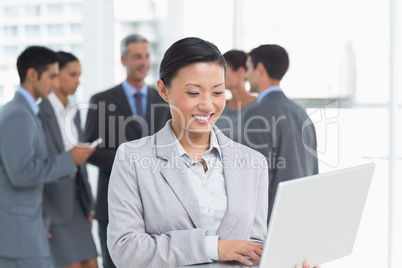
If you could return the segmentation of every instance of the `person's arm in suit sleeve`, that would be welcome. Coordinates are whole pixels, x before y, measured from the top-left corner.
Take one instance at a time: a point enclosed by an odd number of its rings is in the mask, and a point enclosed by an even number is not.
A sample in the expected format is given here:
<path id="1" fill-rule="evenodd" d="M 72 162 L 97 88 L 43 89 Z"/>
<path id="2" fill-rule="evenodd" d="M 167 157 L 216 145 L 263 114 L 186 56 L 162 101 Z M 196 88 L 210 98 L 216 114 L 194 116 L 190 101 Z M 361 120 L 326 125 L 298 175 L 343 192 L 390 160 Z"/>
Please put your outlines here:
<path id="1" fill-rule="evenodd" d="M 264 243 L 266 238 L 267 232 L 267 227 L 268 205 L 268 165 L 267 161 L 265 157 L 261 156 L 262 160 L 262 166 L 259 170 L 259 174 L 258 178 L 260 179 L 258 191 L 257 196 L 258 194 L 257 203 L 255 217 L 252 229 L 251 234 L 250 240 L 255 242 Z"/>
<path id="2" fill-rule="evenodd" d="M 206 230 L 201 228 L 196 228 L 188 230 L 176 230 L 158 235 L 151 235 L 147 233 L 144 218 L 144 210 L 135 166 L 130 163 L 128 152 L 125 156 L 124 161 L 119 159 L 120 154 L 124 154 L 124 144 L 118 148 L 110 179 L 108 199 L 109 205 L 109 220 L 107 241 L 110 254 L 117 267 L 132 267 L 133 263 L 140 267 L 175 267 L 179 265 L 186 265 L 213 262 L 208 258 L 205 246 Z"/>
<path id="3" fill-rule="evenodd" d="M 88 158 L 87 162 L 100 168 L 106 170 L 111 170 L 116 152 L 116 148 L 110 148 L 106 135 L 109 131 L 107 121 L 108 119 L 106 111 L 107 107 L 102 106 L 99 104 L 103 101 L 98 100 L 96 96 L 93 96 L 90 101 L 90 106 L 87 113 L 87 117 L 85 125 L 84 141 L 88 142 L 92 142 L 98 138 L 102 138 L 103 142 L 98 146 L 96 151 Z M 117 137 L 113 137 L 117 139 L 113 141 L 117 144 L 114 146 L 118 146 L 117 141 L 118 143 Z M 102 118 L 102 122 L 98 121 Z"/>
<path id="4" fill-rule="evenodd" d="M 38 145 L 38 135 L 33 135 L 32 131 L 37 128 L 36 124 L 30 120 L 25 111 L 21 110 L 13 114 L 12 118 L 5 119 L 3 127 L 0 133 L 0 140 L 4 141 L 0 149 L 0 154 L 5 162 L 4 166 L 12 184 L 16 187 L 27 187 L 58 180 L 61 177 L 69 175 L 73 176 L 76 169 L 75 163 L 71 153 L 67 152 L 62 153 L 53 157 L 49 157 L 42 159 L 38 158 L 35 152 Z M 46 147 L 42 150 L 47 151 Z"/>

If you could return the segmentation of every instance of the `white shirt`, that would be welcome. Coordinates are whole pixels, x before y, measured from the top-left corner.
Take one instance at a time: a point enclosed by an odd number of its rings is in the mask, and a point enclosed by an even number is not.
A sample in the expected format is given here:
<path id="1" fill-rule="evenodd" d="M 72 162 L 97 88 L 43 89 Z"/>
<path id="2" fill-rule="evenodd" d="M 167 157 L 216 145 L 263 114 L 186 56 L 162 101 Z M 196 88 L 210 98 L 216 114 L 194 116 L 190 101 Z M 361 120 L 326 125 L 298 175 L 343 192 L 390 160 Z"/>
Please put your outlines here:
<path id="1" fill-rule="evenodd" d="M 75 125 L 74 120 L 77 111 L 76 108 L 72 106 L 68 100 L 66 107 L 63 104 L 53 91 L 51 92 L 48 99 L 51 104 L 53 108 L 58 122 L 62 137 L 65 150 L 68 151 L 79 143 L 79 138 L 77 126 Z"/>
<path id="2" fill-rule="evenodd" d="M 223 169 L 221 159 L 222 159 L 221 152 L 215 133 L 212 129 L 210 140 L 210 146 L 208 150 L 202 154 L 202 156 L 208 168 L 207 172 L 204 172 L 204 168 L 201 163 L 193 161 L 179 142 L 176 143 L 180 155 L 188 167 L 185 172 L 191 183 L 193 189 L 198 201 L 200 210 L 200 214 L 203 227 L 207 230 L 206 243 L 206 248 L 208 257 L 214 260 L 219 260 L 218 251 L 218 240 L 219 236 L 216 235 L 227 209 L 227 196 Z M 173 132 L 171 133 L 175 136 Z"/>

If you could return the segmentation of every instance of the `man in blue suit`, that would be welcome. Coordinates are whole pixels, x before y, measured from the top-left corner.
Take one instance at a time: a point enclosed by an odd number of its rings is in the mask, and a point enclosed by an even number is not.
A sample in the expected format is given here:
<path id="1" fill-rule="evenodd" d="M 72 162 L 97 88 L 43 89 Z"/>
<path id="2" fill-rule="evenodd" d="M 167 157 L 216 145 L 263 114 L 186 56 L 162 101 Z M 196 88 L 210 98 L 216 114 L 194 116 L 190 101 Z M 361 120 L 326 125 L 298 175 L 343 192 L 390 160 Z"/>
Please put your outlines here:
<path id="1" fill-rule="evenodd" d="M 51 267 L 49 247 L 47 237 L 47 220 L 43 211 L 43 189 L 45 183 L 55 181 L 64 176 L 76 173 L 76 166 L 85 162 L 95 149 L 89 149 L 86 144 L 80 144 L 69 151 L 48 158 L 46 144 L 41 122 L 38 116 L 39 110 L 37 102 L 39 98 L 46 98 L 58 82 L 58 66 L 56 53 L 44 47 L 32 46 L 23 51 L 17 61 L 17 67 L 21 83 L 13 99 L 0 110 L 0 263 L 0 267 L 17 268 L 26 268 Z"/>

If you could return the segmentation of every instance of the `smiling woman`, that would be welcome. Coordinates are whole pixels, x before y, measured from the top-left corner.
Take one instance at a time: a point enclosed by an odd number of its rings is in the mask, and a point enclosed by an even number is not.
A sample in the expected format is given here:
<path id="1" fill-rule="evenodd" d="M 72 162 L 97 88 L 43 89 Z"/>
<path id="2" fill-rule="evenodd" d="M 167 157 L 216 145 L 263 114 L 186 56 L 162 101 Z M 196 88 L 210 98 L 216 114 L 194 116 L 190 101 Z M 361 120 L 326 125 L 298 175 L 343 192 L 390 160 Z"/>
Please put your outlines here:
<path id="1" fill-rule="evenodd" d="M 197 62 L 180 69 L 175 77 L 169 84 L 165 84 L 161 78 L 158 82 L 158 89 L 160 94 L 169 104 L 172 115 L 172 129 L 176 136 L 184 148 L 195 161 L 202 162 L 202 154 L 209 146 L 210 133 L 214 124 L 221 114 L 225 105 L 224 85 L 225 73 L 225 64 L 223 60 L 219 62 Z M 192 62 L 191 58 L 187 57 L 188 61 Z M 183 61 L 183 66 L 187 63 Z"/>
<path id="2" fill-rule="evenodd" d="M 214 125 L 225 105 L 224 87 L 226 63 L 218 48 L 213 44 L 198 38 L 185 38 L 174 43 L 166 52 L 160 66 L 160 78 L 157 83 L 160 96 L 170 105 L 172 118 L 162 130 L 151 136 L 122 144 L 119 148 L 114 162 L 109 185 L 109 203 L 108 248 L 117 267 L 146 267 L 172 267 L 217 261 L 235 260 L 248 265 L 253 264 L 247 257 L 259 263 L 267 230 L 268 194 L 268 173 L 266 160 L 260 153 L 234 142 L 226 137 Z M 259 167 L 250 163 L 260 163 Z"/>

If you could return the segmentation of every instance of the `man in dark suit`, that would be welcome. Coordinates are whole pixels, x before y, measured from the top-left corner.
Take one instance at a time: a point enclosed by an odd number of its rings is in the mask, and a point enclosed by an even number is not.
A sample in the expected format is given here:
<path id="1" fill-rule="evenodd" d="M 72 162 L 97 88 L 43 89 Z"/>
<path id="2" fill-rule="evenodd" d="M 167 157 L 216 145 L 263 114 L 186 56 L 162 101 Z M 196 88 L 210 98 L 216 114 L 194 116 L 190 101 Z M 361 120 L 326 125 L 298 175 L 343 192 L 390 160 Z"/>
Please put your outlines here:
<path id="1" fill-rule="evenodd" d="M 84 145 L 73 147 L 70 151 L 48 156 L 44 133 L 42 127 L 42 123 L 38 117 L 39 109 L 37 102 L 39 98 L 46 99 L 51 91 L 58 83 L 57 77 L 59 72 L 56 53 L 44 47 L 32 46 L 24 50 L 18 58 L 17 67 L 21 84 L 13 99 L 0 110 L 0 267 L 17 268 L 22 267 L 26 268 L 51 267 L 49 246 L 47 237 L 48 219 L 44 216 L 43 207 L 44 185 L 66 176 L 72 177 L 76 170 L 76 165 L 82 164 L 94 150 Z"/>
<path id="2" fill-rule="evenodd" d="M 316 135 L 314 125 L 304 109 L 293 101 L 286 97 L 280 86 L 280 81 L 288 70 L 289 60 L 286 50 L 278 45 L 261 45 L 250 52 L 246 63 L 247 67 L 247 78 L 250 82 L 251 90 L 259 93 L 256 106 L 245 114 L 245 133 L 242 143 L 260 152 L 267 158 L 269 167 L 269 220 L 278 184 L 281 182 L 318 173 L 318 162 L 316 150 L 317 146 Z"/>
<path id="3" fill-rule="evenodd" d="M 99 234 L 102 250 L 103 264 L 104 268 L 115 267 L 111 259 L 107 248 L 106 239 L 106 232 L 108 221 L 108 207 L 107 196 L 110 173 L 116 152 L 118 146 L 124 142 L 134 140 L 153 134 L 161 129 L 171 117 L 169 109 L 165 102 L 159 95 L 156 89 L 144 83 L 144 80 L 147 75 L 150 68 L 149 47 L 148 41 L 142 36 L 136 34 L 128 36 L 121 41 L 121 62 L 126 67 L 127 77 L 123 83 L 113 88 L 97 94 L 92 97 L 90 103 L 94 104 L 88 111 L 85 129 L 85 140 L 91 142 L 100 137 L 104 140 L 88 161 L 99 168 L 98 184 L 95 217 L 98 221 L 99 225 Z"/>

